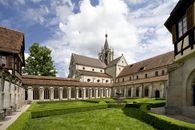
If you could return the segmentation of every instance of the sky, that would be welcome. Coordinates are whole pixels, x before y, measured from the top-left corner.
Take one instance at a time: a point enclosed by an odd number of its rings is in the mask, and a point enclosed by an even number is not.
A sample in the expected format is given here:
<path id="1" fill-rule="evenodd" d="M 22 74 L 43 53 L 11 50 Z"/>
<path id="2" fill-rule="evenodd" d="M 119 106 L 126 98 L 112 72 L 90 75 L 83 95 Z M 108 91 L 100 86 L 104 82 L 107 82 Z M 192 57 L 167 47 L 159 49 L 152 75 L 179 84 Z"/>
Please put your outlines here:
<path id="1" fill-rule="evenodd" d="M 108 33 L 108 43 L 114 51 L 114 58 L 124 55 L 128 63 L 129 64 L 148 58 L 173 50 L 171 35 L 164 26 L 166 20 L 179 0 L 13 0 L 0 0 L 0 26 L 5 26 L 5 27 L 21 31 L 25 33 L 25 58 L 29 57 L 29 47 L 35 42 L 40 43 L 40 45 L 46 46 L 52 50 L 52 58 L 58 72 L 57 76 L 63 77 L 67 77 L 69 72 L 69 64 L 72 53 L 74 53 L 91 57 L 97 58 L 99 53 L 105 42 L 105 34 Z"/>

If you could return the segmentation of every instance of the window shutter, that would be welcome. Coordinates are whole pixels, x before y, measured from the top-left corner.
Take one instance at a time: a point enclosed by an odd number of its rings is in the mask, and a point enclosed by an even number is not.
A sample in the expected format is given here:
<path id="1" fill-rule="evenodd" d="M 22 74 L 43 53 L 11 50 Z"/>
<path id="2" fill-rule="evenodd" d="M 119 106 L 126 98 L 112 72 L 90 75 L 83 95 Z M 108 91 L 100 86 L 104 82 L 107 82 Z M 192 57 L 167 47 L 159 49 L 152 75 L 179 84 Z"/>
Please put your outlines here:
<path id="1" fill-rule="evenodd" d="M 171 33 L 172 31 L 172 37 L 173 43 L 175 43 L 177 39 L 176 26 L 176 25 L 175 23 L 172 27 Z"/>
<path id="2" fill-rule="evenodd" d="M 187 16 L 187 26 L 188 30 L 193 27 L 194 23 L 193 16 L 194 18 L 194 16 L 193 12 L 194 14 L 193 8 L 194 10 L 193 5 L 193 3 L 187 10 L 187 14 L 186 12 Z"/>

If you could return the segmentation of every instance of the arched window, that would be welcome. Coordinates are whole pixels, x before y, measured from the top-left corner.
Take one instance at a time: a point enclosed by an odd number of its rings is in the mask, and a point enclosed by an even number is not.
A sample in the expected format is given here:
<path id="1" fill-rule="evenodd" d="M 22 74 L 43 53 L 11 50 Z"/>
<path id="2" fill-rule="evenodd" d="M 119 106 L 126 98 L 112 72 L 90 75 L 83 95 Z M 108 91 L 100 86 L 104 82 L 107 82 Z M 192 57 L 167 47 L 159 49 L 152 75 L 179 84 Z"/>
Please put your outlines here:
<path id="1" fill-rule="evenodd" d="M 82 90 L 83 89 L 79 88 L 79 98 L 82 98 Z"/>
<path id="2" fill-rule="evenodd" d="M 128 96 L 131 97 L 131 88 L 129 88 L 128 91 Z"/>
<path id="3" fill-rule="evenodd" d="M 59 97 L 59 93 L 58 88 L 54 88 L 54 99 L 58 99 Z"/>
<path id="4" fill-rule="evenodd" d="M 98 89 L 98 97 L 100 97 L 101 91 L 102 90 Z"/>
<path id="5" fill-rule="evenodd" d="M 76 88 L 71 88 L 71 98 L 75 98 L 76 96 Z"/>
<path id="6" fill-rule="evenodd" d="M 139 97 L 139 87 L 137 87 L 136 90 L 136 97 Z"/>
<path id="7" fill-rule="evenodd" d="M 160 98 L 160 92 L 161 91 L 157 90 L 155 92 L 155 98 Z"/>
<path id="8" fill-rule="evenodd" d="M 39 89 L 37 88 L 33 88 L 33 100 L 39 100 Z"/>
<path id="9" fill-rule="evenodd" d="M 95 97 L 95 89 L 92 89 L 92 97 Z"/>
<path id="10" fill-rule="evenodd" d="M 86 92 L 86 97 L 89 97 L 89 89 L 86 88 L 85 90 Z"/>
<path id="11" fill-rule="evenodd" d="M 145 94 L 144 92 L 146 98 L 147 97 L 149 96 L 149 88 L 147 87 L 145 87 Z"/>
<path id="12" fill-rule="evenodd" d="M 44 99 L 50 99 L 50 93 L 49 88 L 45 88 L 44 91 Z"/>
<path id="13" fill-rule="evenodd" d="M 67 88 L 63 88 L 63 98 L 67 98 Z"/>

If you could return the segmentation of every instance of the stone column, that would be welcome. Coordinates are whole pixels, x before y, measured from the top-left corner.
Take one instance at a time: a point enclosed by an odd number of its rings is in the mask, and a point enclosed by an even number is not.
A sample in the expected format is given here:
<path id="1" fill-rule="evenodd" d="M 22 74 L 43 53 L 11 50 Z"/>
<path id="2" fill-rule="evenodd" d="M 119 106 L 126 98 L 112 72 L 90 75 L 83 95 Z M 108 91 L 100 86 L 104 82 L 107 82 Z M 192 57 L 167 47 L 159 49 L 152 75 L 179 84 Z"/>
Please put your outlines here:
<path id="1" fill-rule="evenodd" d="M 149 97 L 152 98 L 153 89 L 152 85 L 150 86 L 149 87 Z"/>
<path id="2" fill-rule="evenodd" d="M 111 95 L 112 91 L 112 89 L 110 88 L 108 88 L 108 97 L 109 97 L 113 96 Z"/>
<path id="3" fill-rule="evenodd" d="M 131 87 L 131 97 L 134 97 L 134 87 Z"/>
<path id="4" fill-rule="evenodd" d="M 59 87 L 59 100 L 62 100 L 63 98 L 63 88 L 61 87 Z"/>
<path id="5" fill-rule="evenodd" d="M 92 98 L 92 88 L 89 88 L 89 98 Z"/>
<path id="6" fill-rule="evenodd" d="M 160 94 L 160 98 L 164 98 L 165 96 L 164 92 L 165 90 L 165 83 L 163 81 L 161 84 L 161 88 L 162 92 Z"/>
<path id="7" fill-rule="evenodd" d="M 127 87 L 125 87 L 124 90 L 124 97 L 128 96 L 127 95 Z"/>
<path id="8" fill-rule="evenodd" d="M 69 101 L 71 98 L 71 87 L 68 87 L 68 94 L 67 95 Z"/>
<path id="9" fill-rule="evenodd" d="M 105 91 L 106 91 L 105 96 L 107 99 L 108 95 L 108 88 L 106 88 Z"/>
<path id="10" fill-rule="evenodd" d="M 82 99 L 86 99 L 86 88 L 82 88 Z"/>
<path id="11" fill-rule="evenodd" d="M 95 98 L 98 98 L 98 90 L 99 89 L 95 88 Z"/>
<path id="12" fill-rule="evenodd" d="M 43 87 L 39 87 L 39 97 L 40 95 L 39 100 L 44 100 L 44 88 Z"/>
<path id="13" fill-rule="evenodd" d="M 142 86 L 140 86 L 139 89 L 139 97 L 142 97 Z"/>
<path id="14" fill-rule="evenodd" d="M 116 94 L 117 90 L 118 89 L 114 88 L 114 97 L 116 97 Z"/>
<path id="15" fill-rule="evenodd" d="M 100 98 L 103 98 L 103 88 L 100 88 Z"/>
<path id="16" fill-rule="evenodd" d="M 80 88 L 76 87 L 76 99 L 79 99 L 79 89 Z"/>
<path id="17" fill-rule="evenodd" d="M 54 88 L 52 87 L 50 87 L 50 100 L 54 100 Z"/>
<path id="18" fill-rule="evenodd" d="M 27 91 L 28 95 L 28 99 L 27 99 L 30 103 L 33 99 L 33 88 L 30 86 L 28 86 L 28 90 Z"/>

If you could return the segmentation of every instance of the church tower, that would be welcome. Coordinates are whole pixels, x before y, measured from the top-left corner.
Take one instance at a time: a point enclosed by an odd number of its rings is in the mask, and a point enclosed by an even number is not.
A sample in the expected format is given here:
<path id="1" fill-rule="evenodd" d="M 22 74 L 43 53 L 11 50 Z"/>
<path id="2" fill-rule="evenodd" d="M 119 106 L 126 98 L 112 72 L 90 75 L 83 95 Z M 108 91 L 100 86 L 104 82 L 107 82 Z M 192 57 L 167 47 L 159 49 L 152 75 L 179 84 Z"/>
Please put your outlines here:
<path id="1" fill-rule="evenodd" d="M 108 36 L 106 33 L 105 37 L 105 41 L 104 48 L 102 48 L 100 53 L 98 54 L 99 56 L 99 60 L 100 60 L 106 64 L 107 65 L 112 61 L 114 57 L 114 52 L 110 49 L 112 48 L 109 48 L 108 42 L 107 38 Z"/>

